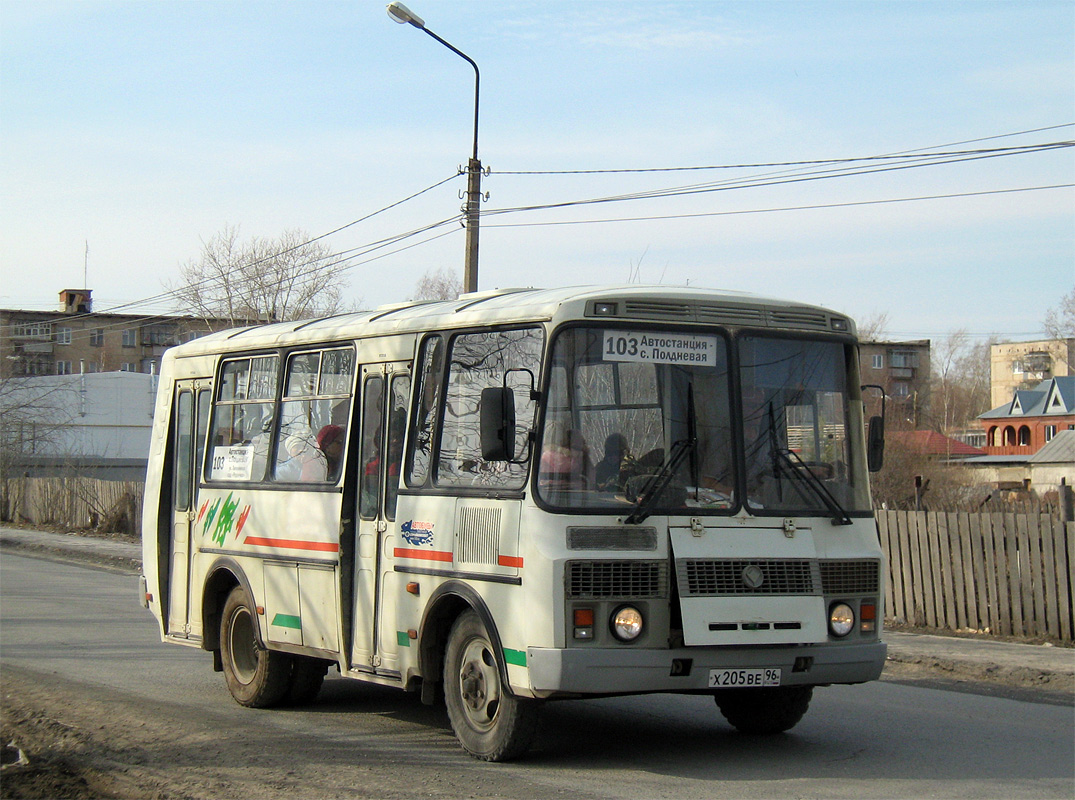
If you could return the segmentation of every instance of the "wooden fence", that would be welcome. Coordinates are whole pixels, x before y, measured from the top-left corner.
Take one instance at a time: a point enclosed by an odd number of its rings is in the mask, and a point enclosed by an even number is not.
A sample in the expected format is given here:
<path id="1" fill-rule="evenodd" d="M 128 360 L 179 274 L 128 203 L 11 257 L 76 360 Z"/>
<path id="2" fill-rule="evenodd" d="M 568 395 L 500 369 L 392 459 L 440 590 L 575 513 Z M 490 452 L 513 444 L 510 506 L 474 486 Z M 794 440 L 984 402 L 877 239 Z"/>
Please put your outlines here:
<path id="1" fill-rule="evenodd" d="M 1 511 L 4 520 L 29 524 L 72 529 L 96 529 L 109 532 L 139 533 L 144 485 L 142 481 L 110 481 L 72 476 L 44 478 L 9 478 L 3 481 Z"/>
<path id="2" fill-rule="evenodd" d="M 1075 522 L 1062 522 L 1054 515 L 1012 513 L 924 512 L 877 510 L 877 527 L 888 564 L 885 599 L 886 615 L 911 625 L 956 630 L 973 630 L 1020 637 L 1051 637 L 1067 642 L 1075 641 L 1075 614 L 1072 607 L 1075 588 Z M 104 481 L 90 478 L 58 477 L 54 478 L 9 478 L 3 482 L 0 509 L 5 520 L 76 529 L 94 528 L 109 531 L 139 532 L 143 486 L 141 482 Z"/>
<path id="3" fill-rule="evenodd" d="M 1020 637 L 1053 637 L 1066 642 L 1075 641 L 1075 615 L 1073 611 L 1073 589 L 1075 585 L 1075 523 L 1062 521 L 1056 516 L 1038 514 L 881 511 L 877 511 L 878 532 L 888 561 L 885 602 L 888 616 L 916 626 L 983 631 Z"/>

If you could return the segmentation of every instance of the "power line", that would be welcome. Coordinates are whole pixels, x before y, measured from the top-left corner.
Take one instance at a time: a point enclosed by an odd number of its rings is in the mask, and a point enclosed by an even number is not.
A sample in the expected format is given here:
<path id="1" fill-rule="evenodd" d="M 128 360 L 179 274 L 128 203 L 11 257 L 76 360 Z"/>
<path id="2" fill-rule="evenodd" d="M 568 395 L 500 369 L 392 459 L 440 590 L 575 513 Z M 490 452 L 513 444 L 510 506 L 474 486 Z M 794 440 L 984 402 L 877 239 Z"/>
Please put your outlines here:
<path id="1" fill-rule="evenodd" d="M 490 170 L 491 174 L 504 175 L 531 175 L 542 176 L 565 175 L 610 174 L 633 174 L 692 171 L 745 169 L 817 165 L 847 163 L 899 158 L 914 153 L 922 153 L 944 147 L 951 147 L 1071 127 L 1075 127 L 1075 122 L 986 137 L 982 137 L 926 147 L 906 150 L 888 154 L 860 157 L 773 162 L 746 163 L 727 165 L 713 165 L 643 168 L 581 169 L 569 170 Z M 994 148 L 991 150 L 1001 150 L 1006 148 Z"/>
<path id="2" fill-rule="evenodd" d="M 925 195 L 910 197 L 809 205 L 692 213 L 683 214 L 604 218 L 600 219 L 509 223 L 489 223 L 484 227 L 493 228 L 557 226 L 562 225 L 594 224 L 684 219 L 710 217 L 825 209 L 858 206 L 890 204 L 928 200 L 949 199 L 1075 187 L 1075 183 L 1062 184 L 934 195 Z"/>
<path id="3" fill-rule="evenodd" d="M 895 165 L 872 166 L 850 170 L 843 168 L 831 170 L 824 170 L 772 180 L 762 180 L 765 176 L 759 176 L 631 193 L 619 195 L 487 210 L 483 216 L 564 208 L 576 206 L 630 201 L 725 191 L 734 189 L 768 187 L 796 183 L 911 169 L 950 163 L 1016 155 L 1075 146 L 1075 142 L 1055 142 L 1041 145 L 989 151 L 966 151 L 962 153 L 943 153 L 936 156 L 944 156 L 943 160 L 923 157 Z"/>

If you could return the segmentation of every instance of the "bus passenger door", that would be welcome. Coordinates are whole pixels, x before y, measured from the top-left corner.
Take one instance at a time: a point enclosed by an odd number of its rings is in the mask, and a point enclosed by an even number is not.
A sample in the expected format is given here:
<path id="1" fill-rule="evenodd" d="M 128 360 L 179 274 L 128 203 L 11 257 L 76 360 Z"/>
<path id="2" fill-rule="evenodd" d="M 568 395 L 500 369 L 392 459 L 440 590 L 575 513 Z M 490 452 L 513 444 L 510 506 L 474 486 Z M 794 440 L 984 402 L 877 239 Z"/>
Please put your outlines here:
<path id="1" fill-rule="evenodd" d="M 197 490 L 204 448 L 210 404 L 210 385 L 208 381 L 188 381 L 177 381 L 173 415 L 172 444 L 173 459 L 172 482 L 173 515 L 168 584 L 168 635 L 185 637 L 189 635 L 191 532 L 197 510 Z"/>
<path id="2" fill-rule="evenodd" d="M 405 364 L 377 364 L 363 366 L 361 372 L 361 410 L 358 473 L 358 515 L 354 603 L 354 630 L 351 662 L 354 669 L 389 674 L 398 672 L 398 638 L 395 612 L 400 582 L 394 570 L 395 510 L 401 470 L 402 448 L 410 383 L 410 377 Z"/>

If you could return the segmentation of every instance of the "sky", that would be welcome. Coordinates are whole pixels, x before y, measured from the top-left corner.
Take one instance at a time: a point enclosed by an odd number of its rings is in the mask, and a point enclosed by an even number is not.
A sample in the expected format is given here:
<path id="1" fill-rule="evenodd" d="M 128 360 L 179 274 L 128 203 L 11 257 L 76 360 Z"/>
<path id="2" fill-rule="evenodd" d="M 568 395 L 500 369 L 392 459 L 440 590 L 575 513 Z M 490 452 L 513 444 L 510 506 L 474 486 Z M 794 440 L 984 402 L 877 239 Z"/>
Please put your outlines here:
<path id="1" fill-rule="evenodd" d="M 1014 341 L 1041 338 L 1045 316 L 1075 283 L 1075 2 L 956 2 L 564 2 L 560 0 L 410 0 L 428 29 L 471 57 L 480 67 L 479 156 L 484 167 L 478 289 L 636 282 L 732 289 L 825 306 L 869 323 L 882 319 L 889 338 L 940 339 L 955 332 Z M 474 133 L 474 71 L 463 59 L 415 27 L 394 23 L 379 0 L 284 2 L 277 0 L 7 1 L 0 10 L 0 308 L 56 309 L 60 289 L 92 287 L 97 311 L 160 312 L 176 309 L 167 292 L 212 236 L 236 225 L 242 238 L 275 237 L 298 228 L 350 259 L 343 298 L 351 308 L 371 308 L 410 299 L 423 275 L 442 269 L 463 274 L 464 231 L 458 218 Z"/>

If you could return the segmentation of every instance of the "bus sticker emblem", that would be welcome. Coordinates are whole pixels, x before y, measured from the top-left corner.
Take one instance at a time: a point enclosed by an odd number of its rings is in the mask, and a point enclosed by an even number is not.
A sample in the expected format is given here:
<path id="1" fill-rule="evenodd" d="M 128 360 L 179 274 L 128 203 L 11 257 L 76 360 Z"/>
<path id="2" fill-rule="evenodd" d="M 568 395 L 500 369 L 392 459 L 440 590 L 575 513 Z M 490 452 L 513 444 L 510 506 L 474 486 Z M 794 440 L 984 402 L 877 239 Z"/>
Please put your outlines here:
<path id="1" fill-rule="evenodd" d="M 433 542 L 433 532 L 434 524 L 426 522 L 418 522 L 411 520 L 402 524 L 400 529 L 403 539 L 413 546 L 428 545 L 432 546 Z"/>

